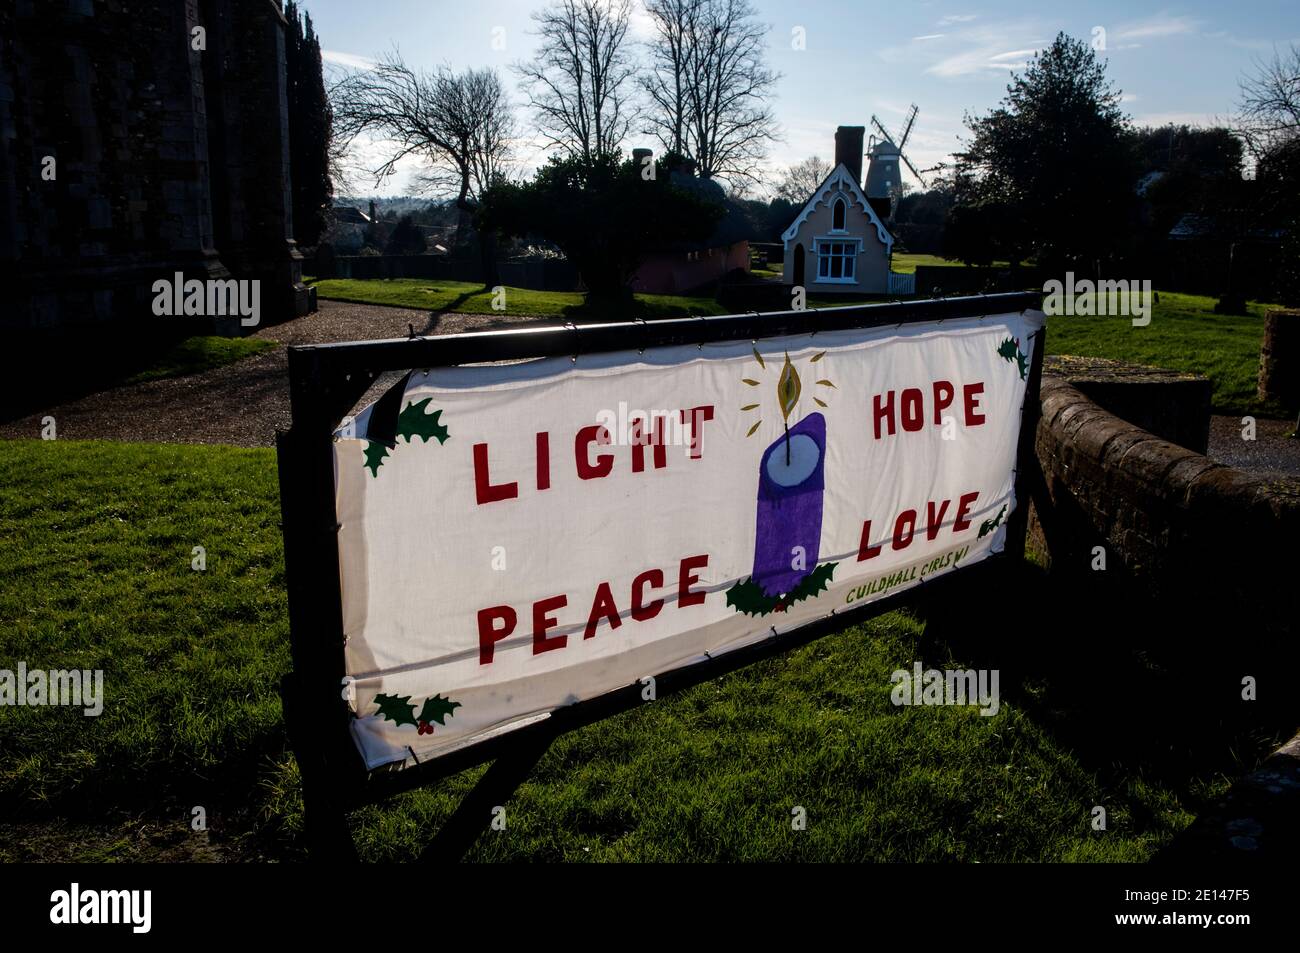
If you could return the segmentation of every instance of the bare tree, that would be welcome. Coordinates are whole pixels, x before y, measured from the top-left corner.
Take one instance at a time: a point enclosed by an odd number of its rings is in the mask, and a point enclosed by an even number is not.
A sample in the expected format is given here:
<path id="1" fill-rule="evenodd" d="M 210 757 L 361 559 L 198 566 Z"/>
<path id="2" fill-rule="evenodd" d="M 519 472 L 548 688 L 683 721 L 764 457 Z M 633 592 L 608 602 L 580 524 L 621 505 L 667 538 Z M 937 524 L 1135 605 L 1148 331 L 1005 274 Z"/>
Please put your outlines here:
<path id="1" fill-rule="evenodd" d="M 650 66 L 641 77 L 641 84 L 652 106 L 645 118 L 645 132 L 655 136 L 665 150 L 681 155 L 687 154 L 687 139 L 691 108 L 689 86 L 692 71 L 691 58 L 694 54 L 703 0 L 646 0 L 646 11 L 654 24 L 655 36 L 649 43 Z"/>
<path id="2" fill-rule="evenodd" d="M 347 145 L 367 134 L 391 146 L 379 166 L 369 171 L 378 183 L 395 172 L 399 161 L 412 155 L 424 160 L 425 168 L 417 178 L 419 188 L 455 196 L 462 229 L 476 201 L 500 173 L 510 157 L 514 126 L 510 103 L 497 73 L 489 68 L 455 73 L 445 65 L 431 72 L 411 69 L 394 50 L 370 69 L 351 72 L 333 86 L 330 95 L 340 140 Z"/>
<path id="3" fill-rule="evenodd" d="M 1237 127 L 1253 156 L 1258 159 L 1300 135 L 1300 47 L 1292 43 L 1285 53 L 1274 52 L 1270 60 L 1256 60 L 1256 73 L 1240 82 L 1240 113 Z"/>
<path id="4" fill-rule="evenodd" d="M 817 156 L 812 156 L 792 166 L 786 168 L 775 190 L 775 196 L 799 205 L 805 203 L 831 172 L 832 168 L 829 163 Z"/>
<path id="5" fill-rule="evenodd" d="M 766 27 L 758 22 L 751 0 L 648 0 L 647 7 L 657 33 L 651 44 L 651 66 L 642 83 L 653 103 L 645 131 L 656 135 L 664 147 L 693 156 L 700 176 L 755 181 L 769 145 L 778 135 L 774 115 L 768 103 L 780 75 L 766 66 Z"/>
<path id="6" fill-rule="evenodd" d="M 531 61 L 514 66 L 529 96 L 529 106 L 537 113 L 538 127 L 548 142 L 586 160 L 613 152 L 623 141 L 630 127 L 630 96 L 636 71 L 628 38 L 631 10 L 631 0 L 559 0 L 532 15 L 540 39 L 538 55 Z"/>

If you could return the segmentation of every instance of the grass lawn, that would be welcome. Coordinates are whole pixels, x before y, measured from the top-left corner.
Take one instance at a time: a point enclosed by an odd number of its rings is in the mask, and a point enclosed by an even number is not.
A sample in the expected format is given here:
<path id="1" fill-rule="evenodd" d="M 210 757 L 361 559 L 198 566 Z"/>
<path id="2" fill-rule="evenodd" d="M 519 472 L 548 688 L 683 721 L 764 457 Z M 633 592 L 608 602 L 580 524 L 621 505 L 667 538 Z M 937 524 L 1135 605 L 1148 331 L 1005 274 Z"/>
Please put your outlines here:
<path id="1" fill-rule="evenodd" d="M 891 270 L 898 273 L 913 273 L 918 265 L 949 267 L 963 267 L 964 263 L 959 260 L 953 260 L 934 255 L 921 253 L 894 253 L 891 259 Z M 990 267 L 1003 268 L 1008 267 L 1009 263 L 994 261 Z"/>
<path id="2" fill-rule="evenodd" d="M 507 314 L 565 318 L 632 317 L 661 318 L 725 313 L 712 298 L 706 296 L 635 295 L 636 309 L 631 312 L 602 313 L 591 310 L 583 293 L 544 291 L 505 287 L 504 311 L 493 307 L 495 294 L 478 283 L 416 279 L 325 279 L 315 282 L 319 297 L 365 304 L 390 305 L 432 311 L 447 311 L 476 314 Z"/>
<path id="3" fill-rule="evenodd" d="M 188 851 L 191 805 L 206 806 L 210 837 L 228 857 L 300 857 L 301 805 L 294 762 L 286 749 L 276 685 L 290 664 L 274 453 L 212 446 L 5 441 L 0 446 L 0 667 L 104 669 L 105 709 L 97 719 L 66 708 L 0 708 L 0 858 L 152 859 L 164 851 L 139 831 L 163 828 L 168 852 Z M 918 618 L 900 611 L 796 651 L 561 738 L 508 806 L 508 832 L 485 834 L 469 856 L 479 860 L 1144 860 L 1189 823 L 1198 804 L 1227 789 L 1220 767 L 1176 753 L 1162 771 L 1151 767 L 1175 743 L 1153 726 L 1147 748 L 1129 758 L 1100 737 L 1096 757 L 1057 736 L 1095 711 L 1094 684 L 1076 701 L 1004 668 L 1001 713 L 989 719 L 968 708 L 898 708 L 890 703 L 890 673 L 918 661 L 940 668 L 980 662 L 934 638 Z M 413 859 L 479 772 L 355 813 L 354 828 L 364 858 Z M 1103 657 L 1107 692 L 1122 691 L 1122 650 L 1094 649 Z M 1182 683 L 1170 680 L 1168 707 L 1187 722 Z M 1091 805 L 1105 803 L 1109 813 L 1108 834 L 1090 830 Z M 207 571 L 191 570 L 192 546 L 206 547 Z M 807 810 L 808 830 L 791 831 L 791 808 Z M 1223 744 L 1249 766 L 1255 749 Z M 1149 672 L 1140 670 L 1138 683 L 1150 695 Z M 1134 741 L 1127 721 L 1116 738 Z"/>
<path id="4" fill-rule="evenodd" d="M 277 346 L 275 342 L 256 338 L 232 338 L 216 336 L 195 336 L 183 340 L 155 358 L 150 365 L 124 379 L 121 383 L 128 384 L 194 374 L 236 362 L 254 354 Z"/>
<path id="5" fill-rule="evenodd" d="M 1160 302 L 1152 306 L 1150 325 L 1134 328 L 1131 316 L 1051 316 L 1048 321 L 1048 353 L 1108 358 L 1207 375 L 1213 383 L 1213 407 L 1218 413 L 1286 416 L 1281 407 L 1261 403 L 1256 396 L 1264 312 L 1275 305 L 1250 302 L 1248 316 L 1214 315 L 1215 298 L 1160 291 Z"/>

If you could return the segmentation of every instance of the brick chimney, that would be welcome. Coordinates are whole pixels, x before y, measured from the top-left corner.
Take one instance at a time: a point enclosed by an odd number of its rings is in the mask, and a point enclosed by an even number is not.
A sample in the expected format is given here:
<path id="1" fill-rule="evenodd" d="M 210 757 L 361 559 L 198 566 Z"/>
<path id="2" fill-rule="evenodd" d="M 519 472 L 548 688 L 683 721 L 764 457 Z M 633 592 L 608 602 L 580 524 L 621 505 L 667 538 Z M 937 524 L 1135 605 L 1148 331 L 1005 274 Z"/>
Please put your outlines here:
<path id="1" fill-rule="evenodd" d="M 865 126 L 838 126 L 835 135 L 835 163 L 845 165 L 858 185 L 862 185 L 862 165 L 863 161 Z"/>

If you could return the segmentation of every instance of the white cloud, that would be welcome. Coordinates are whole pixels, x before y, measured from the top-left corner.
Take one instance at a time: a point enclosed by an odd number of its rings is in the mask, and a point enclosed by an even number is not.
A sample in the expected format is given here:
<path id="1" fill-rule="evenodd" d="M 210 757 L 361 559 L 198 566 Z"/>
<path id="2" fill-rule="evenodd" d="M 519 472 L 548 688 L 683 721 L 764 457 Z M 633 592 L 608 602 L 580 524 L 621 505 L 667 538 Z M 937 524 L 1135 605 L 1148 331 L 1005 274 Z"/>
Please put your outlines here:
<path id="1" fill-rule="evenodd" d="M 324 49 L 321 52 L 322 60 L 328 63 L 346 68 L 363 69 L 371 69 L 376 65 L 375 61 L 366 57 L 340 51 Z"/>
<path id="2" fill-rule="evenodd" d="M 913 42 L 930 40 L 943 38 L 946 34 L 940 33 L 935 34 L 929 34 L 912 37 Z"/>
<path id="3" fill-rule="evenodd" d="M 978 74 L 990 71 L 1023 69 L 1033 54 L 1037 52 L 1037 45 L 1008 51 L 1004 49 L 1005 42 L 996 40 L 979 43 L 972 48 L 945 58 L 927 68 L 925 72 L 945 78 L 953 78 Z"/>
<path id="4" fill-rule="evenodd" d="M 971 22 L 978 18 L 978 14 L 966 14 L 962 15 L 949 15 L 942 18 L 936 24 L 941 27 L 956 24 Z"/>
<path id="5" fill-rule="evenodd" d="M 1115 38 L 1121 40 L 1131 40 L 1191 34 L 1196 32 L 1202 21 L 1192 17 L 1161 14 L 1140 20 L 1132 21 L 1122 24 L 1114 31 Z"/>

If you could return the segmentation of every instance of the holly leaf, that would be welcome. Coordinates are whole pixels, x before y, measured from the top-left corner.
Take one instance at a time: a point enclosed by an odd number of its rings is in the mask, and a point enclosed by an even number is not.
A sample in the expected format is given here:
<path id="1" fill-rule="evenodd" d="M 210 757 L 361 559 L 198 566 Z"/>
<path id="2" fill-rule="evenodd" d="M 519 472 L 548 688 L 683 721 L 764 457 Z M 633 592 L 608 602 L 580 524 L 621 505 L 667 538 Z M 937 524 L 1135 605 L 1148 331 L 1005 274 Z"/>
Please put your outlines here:
<path id="1" fill-rule="evenodd" d="M 726 592 L 726 605 L 734 607 L 742 613 L 753 616 L 761 616 L 766 615 L 773 611 L 779 600 L 766 595 L 761 588 L 751 578 L 735 584 Z"/>
<path id="2" fill-rule="evenodd" d="M 751 578 L 732 586 L 726 593 L 726 604 L 747 615 L 760 616 L 783 611 L 790 605 L 813 597 L 826 590 L 838 563 L 828 563 L 818 566 L 806 576 L 788 593 L 779 597 L 770 597 Z"/>
<path id="3" fill-rule="evenodd" d="M 440 725 L 445 725 L 444 718 L 452 716 L 455 708 L 462 707 L 461 703 L 452 701 L 439 694 L 426 699 L 421 709 L 418 720 L 427 723 L 435 722 Z"/>
<path id="4" fill-rule="evenodd" d="M 383 461 L 388 455 L 388 448 L 381 443 L 373 441 L 367 441 L 367 446 L 364 452 L 365 458 L 364 467 L 371 470 L 373 476 L 377 478 L 377 470 L 381 466 Z"/>
<path id="5" fill-rule="evenodd" d="M 788 605 L 814 597 L 827 589 L 838 563 L 826 563 L 818 566 L 807 576 L 788 594 L 784 598 L 784 603 Z"/>
<path id="6" fill-rule="evenodd" d="M 395 696 L 382 693 L 376 695 L 374 701 L 378 704 L 379 708 L 376 714 L 382 718 L 392 721 L 398 726 L 407 725 L 417 726 L 417 721 L 414 717 L 415 706 L 410 703 L 410 696 Z"/>
<path id="7" fill-rule="evenodd" d="M 994 519 L 982 521 L 981 527 L 978 534 L 977 538 L 982 538 L 997 528 L 1001 523 L 1007 507 L 1004 505 Z"/>
<path id="8" fill-rule="evenodd" d="M 405 437 L 409 444 L 413 437 L 421 437 L 426 443 L 431 437 L 437 439 L 441 445 L 448 437 L 448 430 L 440 421 L 441 409 L 428 414 L 426 408 L 433 398 L 426 398 L 418 403 L 410 402 L 397 419 L 396 436 Z"/>
<path id="9" fill-rule="evenodd" d="M 1028 367 L 1028 359 L 1027 355 L 1017 350 L 1016 354 L 1016 358 L 1018 365 L 1018 369 L 1022 380 L 1026 379 Z"/>

